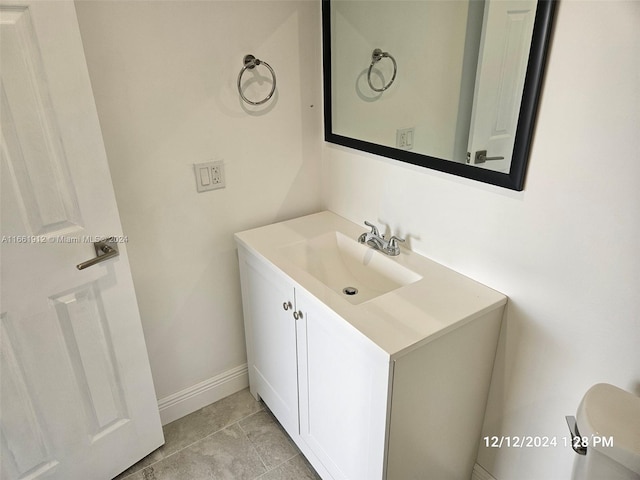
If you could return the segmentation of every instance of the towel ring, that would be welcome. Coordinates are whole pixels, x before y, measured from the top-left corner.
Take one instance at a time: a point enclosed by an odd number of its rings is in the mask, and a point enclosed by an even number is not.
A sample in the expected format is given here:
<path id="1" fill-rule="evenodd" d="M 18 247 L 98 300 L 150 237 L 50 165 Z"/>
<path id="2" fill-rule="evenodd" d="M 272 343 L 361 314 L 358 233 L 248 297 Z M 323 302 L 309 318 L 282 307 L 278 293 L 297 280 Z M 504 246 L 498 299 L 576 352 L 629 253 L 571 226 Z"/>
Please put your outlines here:
<path id="1" fill-rule="evenodd" d="M 382 92 L 389 88 L 393 83 L 396 77 L 397 71 L 397 64 L 393 56 L 387 52 L 383 52 L 381 49 L 377 48 L 372 51 L 371 63 L 369 67 L 367 77 L 368 83 L 371 89 L 377 92 Z M 381 88 L 374 87 L 371 81 L 371 74 L 374 64 L 381 60 L 383 58 L 388 58 L 392 61 L 394 70 L 393 75 L 390 81 L 386 85 Z"/>
<path id="2" fill-rule="evenodd" d="M 271 98 L 275 91 L 276 85 L 276 76 L 272 67 L 267 63 L 258 59 L 252 55 L 250 54 L 244 56 L 243 62 L 244 64 L 238 76 L 237 83 L 238 92 L 243 101 L 252 105 L 260 105 L 266 103 Z M 242 91 L 241 84 L 242 76 L 247 69 L 252 69 L 259 65 L 263 65 L 267 67 L 272 76 L 273 82 L 271 91 L 265 98 L 259 101 L 252 101 L 246 98 Z"/>

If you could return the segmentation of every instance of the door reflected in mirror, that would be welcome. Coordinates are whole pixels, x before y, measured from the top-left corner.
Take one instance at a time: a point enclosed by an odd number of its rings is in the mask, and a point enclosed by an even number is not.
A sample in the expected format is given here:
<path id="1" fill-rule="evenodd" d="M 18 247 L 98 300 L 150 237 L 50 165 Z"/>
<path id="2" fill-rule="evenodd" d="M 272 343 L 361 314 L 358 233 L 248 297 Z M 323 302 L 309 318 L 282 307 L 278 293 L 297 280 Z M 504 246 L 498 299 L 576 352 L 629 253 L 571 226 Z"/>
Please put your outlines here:
<path id="1" fill-rule="evenodd" d="M 554 5 L 552 1 L 520 0 L 413 0 L 324 0 L 323 5 L 325 100 L 325 137 L 327 141 L 521 191 L 537 103 Z"/>

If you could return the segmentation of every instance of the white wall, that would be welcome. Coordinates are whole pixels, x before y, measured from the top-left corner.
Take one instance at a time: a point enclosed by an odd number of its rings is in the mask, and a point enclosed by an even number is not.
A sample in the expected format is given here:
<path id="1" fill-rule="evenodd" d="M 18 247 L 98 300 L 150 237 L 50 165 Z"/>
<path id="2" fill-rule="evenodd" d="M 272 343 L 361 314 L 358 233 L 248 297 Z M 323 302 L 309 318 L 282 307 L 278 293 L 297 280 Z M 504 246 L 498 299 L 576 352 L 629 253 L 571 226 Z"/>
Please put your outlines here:
<path id="1" fill-rule="evenodd" d="M 124 230 L 129 237 L 128 250 L 158 399 L 162 400 L 246 363 L 237 260 L 233 238 L 234 232 L 320 210 L 319 165 L 321 134 L 320 7 L 315 1 L 178 1 L 146 2 L 78 1 L 77 10 L 90 74 Z M 236 87 L 237 75 L 248 52 L 268 62 L 276 71 L 278 89 L 273 101 L 261 108 L 247 108 L 240 102 Z M 227 189 L 197 194 L 192 164 L 221 159 L 225 161 Z"/>
<path id="2" fill-rule="evenodd" d="M 524 192 L 514 192 L 330 145 L 324 145 L 323 186 L 328 208 L 356 222 L 367 220 L 390 226 L 393 232 L 409 238 L 411 248 L 508 295 L 510 300 L 495 370 L 484 429 L 484 435 L 544 435 L 562 440 L 568 433 L 563 415 L 574 414 L 584 392 L 595 382 L 608 382 L 640 394 L 640 62 L 640 2 L 596 2 L 562 1 L 559 6 L 544 89 Z M 480 449 L 478 462 L 498 479 L 569 479 L 574 454 L 569 447 Z"/>

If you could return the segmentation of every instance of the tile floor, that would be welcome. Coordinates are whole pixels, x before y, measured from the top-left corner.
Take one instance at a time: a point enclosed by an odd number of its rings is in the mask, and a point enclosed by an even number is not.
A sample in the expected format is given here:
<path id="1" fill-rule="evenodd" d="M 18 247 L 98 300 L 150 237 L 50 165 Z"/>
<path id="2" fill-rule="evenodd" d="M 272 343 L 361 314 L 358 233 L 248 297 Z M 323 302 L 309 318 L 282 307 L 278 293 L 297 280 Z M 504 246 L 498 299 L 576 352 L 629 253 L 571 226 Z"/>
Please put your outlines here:
<path id="1" fill-rule="evenodd" d="M 164 445 L 118 476 L 113 480 L 308 480 L 319 480 L 319 477 L 263 403 L 255 400 L 249 392 L 245 389 L 163 427 L 165 439 Z"/>

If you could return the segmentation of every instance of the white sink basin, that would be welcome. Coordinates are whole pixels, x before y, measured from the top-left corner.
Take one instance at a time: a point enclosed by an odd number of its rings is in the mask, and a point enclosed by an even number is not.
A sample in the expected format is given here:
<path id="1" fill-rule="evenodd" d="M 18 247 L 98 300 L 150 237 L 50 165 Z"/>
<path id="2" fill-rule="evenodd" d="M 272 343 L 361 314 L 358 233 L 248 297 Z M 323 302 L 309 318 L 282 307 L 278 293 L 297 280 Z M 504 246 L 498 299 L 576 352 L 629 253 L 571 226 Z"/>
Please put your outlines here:
<path id="1" fill-rule="evenodd" d="M 352 304 L 356 305 L 422 279 L 420 275 L 399 264 L 394 260 L 367 246 L 363 245 L 339 232 L 333 231 L 310 239 L 281 247 L 281 251 L 287 259 L 334 291 L 341 295 Z"/>

